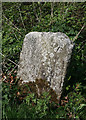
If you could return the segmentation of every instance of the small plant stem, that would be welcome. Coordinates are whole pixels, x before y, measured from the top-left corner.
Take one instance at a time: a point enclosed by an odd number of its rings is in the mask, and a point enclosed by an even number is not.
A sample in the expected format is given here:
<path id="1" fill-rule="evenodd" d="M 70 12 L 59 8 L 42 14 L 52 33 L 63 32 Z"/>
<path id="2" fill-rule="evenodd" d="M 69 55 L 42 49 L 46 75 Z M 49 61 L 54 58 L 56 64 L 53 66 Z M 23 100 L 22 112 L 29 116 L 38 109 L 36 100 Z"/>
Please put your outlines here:
<path id="1" fill-rule="evenodd" d="M 74 36 L 73 42 L 75 42 L 75 41 L 78 37 L 82 30 L 84 29 L 85 25 L 86 24 L 84 24 L 81 29 L 75 37 Z"/>
<path id="2" fill-rule="evenodd" d="M 18 64 L 17 64 L 13 61 L 7 58 L 8 60 L 9 61 L 14 64 L 18 66 Z M 5 57 L 5 54 L 4 56 L 1 52 L 0 55 L 3 55 L 1 56 Z"/>
<path id="3" fill-rule="evenodd" d="M 20 15 L 20 16 L 22 23 L 23 26 L 26 33 L 26 30 L 23 19 L 21 13 L 20 8 L 19 7 L 22 5 L 18 6 L 18 7 Z"/>
<path id="4" fill-rule="evenodd" d="M 21 35 L 22 35 L 18 27 L 16 27 L 10 20 L 11 25 L 12 25 L 18 30 Z M 9 19 L 4 15 L 3 15 L 5 19 L 9 22 Z"/>

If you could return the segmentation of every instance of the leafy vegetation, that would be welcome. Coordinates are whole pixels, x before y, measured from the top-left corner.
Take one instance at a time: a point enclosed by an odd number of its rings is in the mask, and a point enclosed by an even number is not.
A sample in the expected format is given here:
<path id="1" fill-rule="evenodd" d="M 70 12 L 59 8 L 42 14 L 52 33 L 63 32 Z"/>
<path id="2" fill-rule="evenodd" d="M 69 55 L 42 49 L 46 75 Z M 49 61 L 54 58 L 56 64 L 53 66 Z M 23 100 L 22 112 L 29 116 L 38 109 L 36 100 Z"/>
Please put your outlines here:
<path id="1" fill-rule="evenodd" d="M 37 79 L 36 82 L 31 82 L 22 84 L 18 84 L 19 79 L 16 78 L 16 74 L 14 72 L 12 76 L 11 73 L 8 77 L 4 76 L 3 77 L 4 80 L 4 77 L 6 77 L 6 80 L 3 82 L 2 86 L 3 90 L 2 89 L 3 95 L 2 99 L 3 101 L 3 105 L 2 110 L 3 115 L 1 116 L 5 119 L 12 118 L 34 118 L 32 119 L 41 118 L 62 118 L 69 119 L 78 118 L 86 119 L 85 115 L 86 109 L 86 101 L 84 97 L 81 94 L 80 88 L 81 88 L 79 83 L 75 86 L 73 87 L 73 91 L 71 92 L 60 101 L 60 104 L 59 101 L 58 102 L 57 97 L 54 90 L 48 86 L 48 84 L 45 80 Z M 39 92 L 37 91 L 36 86 L 38 86 L 39 90 Z M 44 85 L 45 83 L 45 87 Z"/>
<path id="2" fill-rule="evenodd" d="M 79 3 L 75 2 L 52 2 L 54 3 L 46 2 L 31 2 L 25 3 L 27 2 L 18 3 L 8 2 L 4 3 L 3 1 L 2 6 L 2 34 L 3 38 L 2 43 L 2 60 L 3 58 L 2 64 L 3 76 L 2 80 L 3 80 L 2 84 L 3 102 L 2 109 L 3 107 L 3 113 L 2 117 L 6 119 L 13 118 L 55 118 L 74 119 L 76 118 L 85 120 L 86 118 L 86 114 L 85 116 L 86 110 L 86 30 L 85 26 L 86 22 L 86 2 Z M 32 31 L 44 31 L 49 32 L 47 31 L 56 32 L 62 32 L 68 35 L 71 40 L 74 41 L 75 45 L 73 52 L 73 53 L 70 64 L 68 68 L 67 74 L 65 78 L 65 82 L 60 102 L 58 102 L 57 97 L 55 94 L 55 92 L 51 90 L 52 94 L 50 92 L 46 91 L 46 88 L 49 87 L 46 83 L 42 81 L 44 85 L 46 84 L 47 86 L 43 92 L 44 93 L 40 92 L 42 96 L 37 95 L 36 87 L 34 86 L 39 85 L 40 90 L 41 80 L 36 80 L 36 83 L 29 83 L 25 85 L 20 87 L 18 84 L 18 81 L 16 77 L 16 73 L 13 71 L 17 71 L 17 68 L 19 60 L 19 56 L 22 48 L 23 40 L 26 34 Z M 25 93 L 24 94 L 24 90 L 25 88 Z M 76 35 L 76 39 L 74 38 Z M 54 95 L 54 97 L 51 96 Z M 32 89 L 31 87 L 32 84 Z"/>

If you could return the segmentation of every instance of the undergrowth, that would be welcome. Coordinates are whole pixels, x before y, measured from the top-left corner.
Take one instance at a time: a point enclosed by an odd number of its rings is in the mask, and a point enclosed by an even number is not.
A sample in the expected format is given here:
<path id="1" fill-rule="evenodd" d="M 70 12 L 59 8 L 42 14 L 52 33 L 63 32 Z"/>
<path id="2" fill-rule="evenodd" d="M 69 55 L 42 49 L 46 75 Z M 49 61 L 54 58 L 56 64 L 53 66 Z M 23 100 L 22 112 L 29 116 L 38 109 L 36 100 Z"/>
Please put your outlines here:
<path id="1" fill-rule="evenodd" d="M 82 95 L 80 91 L 81 86 L 78 82 L 74 88 L 73 86 L 73 91 L 67 94 L 67 95 L 60 99 L 60 104 L 58 101 L 57 96 L 55 92 L 52 88 L 49 87 L 48 83 L 44 80 L 40 79 L 36 79 L 36 81 L 35 82 L 31 82 L 25 83 L 21 85 L 17 84 L 19 83 L 19 79 L 16 78 L 16 73 L 14 73 L 7 76 L 3 75 L 2 80 L 2 100 L 2 117 L 3 119 L 16 118 L 25 118 L 29 119 L 30 118 L 34 119 L 39 118 L 56 118 L 69 119 L 73 119 L 73 120 L 77 118 L 78 120 L 82 119 L 85 120 L 86 118 L 86 114 L 85 116 L 86 110 L 86 100 Z M 35 87 L 38 86 L 38 89 Z M 38 91 L 39 88 L 39 93 Z M 4 79 L 5 77 L 5 81 Z"/>

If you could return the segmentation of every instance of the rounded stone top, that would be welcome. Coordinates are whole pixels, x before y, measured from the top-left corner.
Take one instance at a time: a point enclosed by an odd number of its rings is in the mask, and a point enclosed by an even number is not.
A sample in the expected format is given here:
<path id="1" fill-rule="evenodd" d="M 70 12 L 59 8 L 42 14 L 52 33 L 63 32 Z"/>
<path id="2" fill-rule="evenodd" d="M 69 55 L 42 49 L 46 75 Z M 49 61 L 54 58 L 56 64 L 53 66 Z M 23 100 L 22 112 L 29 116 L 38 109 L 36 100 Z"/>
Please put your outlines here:
<path id="1" fill-rule="evenodd" d="M 35 32 L 31 32 L 25 35 L 26 39 L 27 38 L 31 36 L 36 37 L 40 36 L 39 37 L 43 36 L 47 37 L 47 36 L 51 37 L 55 37 L 54 36 L 58 38 L 59 39 L 61 39 L 61 44 L 63 40 L 64 43 L 67 42 L 65 43 L 70 42 L 72 45 L 73 43 L 73 41 L 69 39 L 69 38 L 65 33 L 59 32 L 41 32 L 33 31 Z"/>

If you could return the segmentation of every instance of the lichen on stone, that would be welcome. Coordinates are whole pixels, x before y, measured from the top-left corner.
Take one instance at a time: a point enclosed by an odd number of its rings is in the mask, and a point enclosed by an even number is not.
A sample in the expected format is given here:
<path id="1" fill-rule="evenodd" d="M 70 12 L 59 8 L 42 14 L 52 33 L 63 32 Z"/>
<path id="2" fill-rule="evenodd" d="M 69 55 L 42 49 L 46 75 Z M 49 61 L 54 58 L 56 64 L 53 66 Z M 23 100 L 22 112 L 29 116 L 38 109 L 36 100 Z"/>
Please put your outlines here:
<path id="1" fill-rule="evenodd" d="M 35 81 L 36 78 L 41 79 L 39 78 L 44 79 L 50 83 L 52 89 L 55 89 L 57 95 L 60 96 L 61 96 L 62 90 L 63 85 L 65 76 L 66 75 L 66 71 L 71 55 L 73 47 L 74 46 L 72 42 L 68 37 L 68 36 L 63 33 L 59 32 L 54 33 L 52 32 L 29 32 L 25 37 L 23 44 L 22 50 L 20 56 L 20 60 L 18 69 L 18 73 L 17 75 L 19 78 L 20 76 L 22 80 L 26 82 L 27 81 Z"/>

